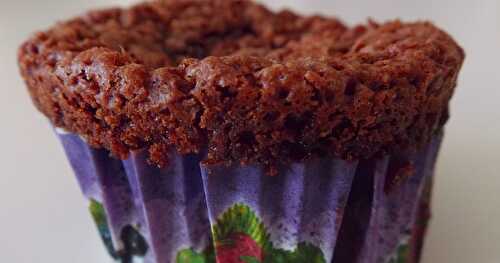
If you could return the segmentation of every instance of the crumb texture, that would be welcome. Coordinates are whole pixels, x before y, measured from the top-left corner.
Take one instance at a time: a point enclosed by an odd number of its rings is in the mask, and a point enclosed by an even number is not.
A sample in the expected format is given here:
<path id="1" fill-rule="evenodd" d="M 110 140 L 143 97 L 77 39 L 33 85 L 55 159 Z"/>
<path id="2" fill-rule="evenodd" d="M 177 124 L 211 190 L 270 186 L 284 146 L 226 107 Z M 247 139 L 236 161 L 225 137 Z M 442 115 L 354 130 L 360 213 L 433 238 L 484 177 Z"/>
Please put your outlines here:
<path id="1" fill-rule="evenodd" d="M 206 163 L 259 163 L 271 167 L 277 162 L 283 163 L 303 160 L 312 156 L 329 155 L 346 159 L 369 158 L 380 154 L 391 153 L 426 144 L 448 119 L 448 107 L 464 57 L 464 52 L 449 35 L 428 22 L 406 23 L 396 21 L 380 24 L 373 22 L 348 28 L 337 19 L 318 16 L 300 16 L 290 11 L 272 12 L 262 6 L 249 1 L 218 0 L 212 1 L 182 0 L 167 0 L 144 3 L 125 9 L 111 9 L 90 12 L 83 16 L 61 23 L 46 31 L 38 33 L 22 45 L 19 51 L 19 65 L 35 105 L 57 126 L 81 135 L 94 146 L 106 148 L 120 158 L 126 158 L 131 149 L 148 148 L 153 162 L 161 166 L 167 160 L 166 153 L 171 146 L 184 154 L 208 149 Z"/>

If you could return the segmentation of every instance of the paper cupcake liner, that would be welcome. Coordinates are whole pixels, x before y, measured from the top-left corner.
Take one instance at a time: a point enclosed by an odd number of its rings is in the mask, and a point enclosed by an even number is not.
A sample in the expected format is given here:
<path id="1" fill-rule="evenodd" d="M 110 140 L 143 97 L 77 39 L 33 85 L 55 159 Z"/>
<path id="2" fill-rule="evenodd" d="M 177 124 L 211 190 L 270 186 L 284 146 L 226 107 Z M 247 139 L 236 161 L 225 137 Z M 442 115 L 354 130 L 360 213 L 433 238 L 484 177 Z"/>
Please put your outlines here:
<path id="1" fill-rule="evenodd" d="M 161 169 L 149 165 L 143 151 L 132 152 L 128 160 L 122 161 L 110 157 L 108 151 L 92 149 L 79 136 L 57 131 L 84 194 L 90 201 L 90 210 L 110 255 L 120 262 L 181 263 L 253 263 L 257 262 L 274 263 L 341 262 L 380 263 L 418 262 L 429 214 L 430 190 L 435 162 L 441 139 L 438 135 L 428 146 L 418 152 L 387 156 L 377 159 L 352 162 L 329 158 L 317 159 L 280 168 L 279 176 L 269 176 L 261 166 L 206 166 L 201 163 L 202 156 L 171 153 L 168 167 Z"/>
<path id="2" fill-rule="evenodd" d="M 78 136 L 71 134 L 58 133 L 84 195 L 90 200 L 90 210 L 106 246 L 112 257 L 122 262 L 136 262 L 139 257 L 144 262 L 175 262 L 178 252 L 187 249 L 201 251 L 210 246 L 210 229 L 202 183 L 198 164 L 201 158 L 193 155 L 185 156 L 173 155 L 168 168 L 160 169 L 148 165 L 145 152 L 133 152 L 127 161 L 120 161 L 110 157 L 108 152 L 103 150 L 96 150 L 90 147 Z"/>

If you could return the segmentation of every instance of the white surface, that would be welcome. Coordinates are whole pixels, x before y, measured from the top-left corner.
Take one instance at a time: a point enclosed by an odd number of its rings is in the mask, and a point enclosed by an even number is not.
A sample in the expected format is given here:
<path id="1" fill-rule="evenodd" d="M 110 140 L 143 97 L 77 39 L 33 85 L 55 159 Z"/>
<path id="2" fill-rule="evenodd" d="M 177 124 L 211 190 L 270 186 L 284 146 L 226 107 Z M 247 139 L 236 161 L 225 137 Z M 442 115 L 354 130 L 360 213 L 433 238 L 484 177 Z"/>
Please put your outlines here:
<path id="1" fill-rule="evenodd" d="M 496 263 L 500 262 L 500 217 L 500 179 L 498 171 L 500 167 L 500 90 L 498 86 L 500 82 L 500 20 L 498 14 L 500 7 L 498 0 L 423 0 L 417 1 L 395 0 L 335 0 L 308 0 L 278 1 L 266 1 L 276 7 L 285 5 L 307 12 L 320 12 L 326 14 L 339 14 L 347 23 L 362 22 L 369 16 L 381 20 L 398 17 L 408 20 L 421 19 L 431 19 L 451 33 L 465 48 L 468 56 L 461 75 L 459 87 L 452 103 L 452 118 L 447 127 L 447 132 L 438 167 L 438 176 L 435 190 L 434 217 L 425 250 L 424 262 L 431 263 Z M 1 123 L 0 136 L 0 258 L 0 262 L 19 263 L 47 262 L 56 263 L 91 263 L 109 262 L 86 211 L 86 204 L 81 196 L 62 151 L 43 117 L 34 110 L 18 73 L 16 62 L 16 48 L 32 31 L 45 28 L 58 19 L 73 15 L 86 8 L 118 3 L 125 4 L 132 1 L 120 0 L 45 0 L 0 0 L 0 119 Z"/>

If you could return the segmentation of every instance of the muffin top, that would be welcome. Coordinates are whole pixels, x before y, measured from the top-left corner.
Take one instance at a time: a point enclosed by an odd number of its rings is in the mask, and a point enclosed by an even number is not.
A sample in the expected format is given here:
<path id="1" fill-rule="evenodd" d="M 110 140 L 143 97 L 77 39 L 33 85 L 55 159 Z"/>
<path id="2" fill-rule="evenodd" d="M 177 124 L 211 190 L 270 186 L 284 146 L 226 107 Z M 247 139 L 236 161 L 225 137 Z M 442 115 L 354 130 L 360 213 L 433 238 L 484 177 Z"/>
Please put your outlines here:
<path id="1" fill-rule="evenodd" d="M 363 159 L 423 146 L 440 130 L 448 117 L 448 107 L 464 57 L 464 52 L 449 35 L 427 22 L 407 23 L 396 21 L 380 24 L 371 21 L 364 25 L 348 27 L 336 19 L 317 16 L 300 16 L 289 11 L 273 12 L 258 4 L 248 1 L 219 0 L 213 1 L 185 0 L 165 0 L 140 4 L 127 9 L 110 9 L 91 12 L 36 34 L 21 46 L 19 53 L 20 69 L 35 104 L 56 126 L 81 135 L 93 146 L 106 148 L 119 158 L 126 158 L 131 150 L 149 148 L 151 162 L 164 166 L 171 148 L 183 153 L 206 152 L 205 163 L 258 163 L 268 167 L 318 156 L 331 156 L 346 159 Z"/>

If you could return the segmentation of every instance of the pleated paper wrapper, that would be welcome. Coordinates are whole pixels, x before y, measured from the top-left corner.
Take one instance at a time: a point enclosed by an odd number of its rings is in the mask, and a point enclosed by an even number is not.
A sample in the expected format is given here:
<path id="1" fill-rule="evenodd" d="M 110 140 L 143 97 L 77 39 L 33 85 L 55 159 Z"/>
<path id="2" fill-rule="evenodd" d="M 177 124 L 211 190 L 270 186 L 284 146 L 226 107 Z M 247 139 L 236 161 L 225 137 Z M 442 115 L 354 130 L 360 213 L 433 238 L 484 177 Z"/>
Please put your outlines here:
<path id="1" fill-rule="evenodd" d="M 161 169 L 148 164 L 146 151 L 132 151 L 128 160 L 114 159 L 106 150 L 93 149 L 78 135 L 57 131 L 84 195 L 89 201 L 89 210 L 110 256 L 117 262 L 174 263 L 321 263 L 326 262 L 349 263 L 415 263 L 419 261 L 424 236 L 430 213 L 430 196 L 435 163 L 442 135 L 438 135 L 424 149 L 368 160 L 352 161 L 330 158 L 316 159 L 281 167 L 278 176 L 269 176 L 263 168 L 257 165 L 205 166 L 201 155 L 180 155 L 173 151 L 170 155 L 168 166 Z"/>

